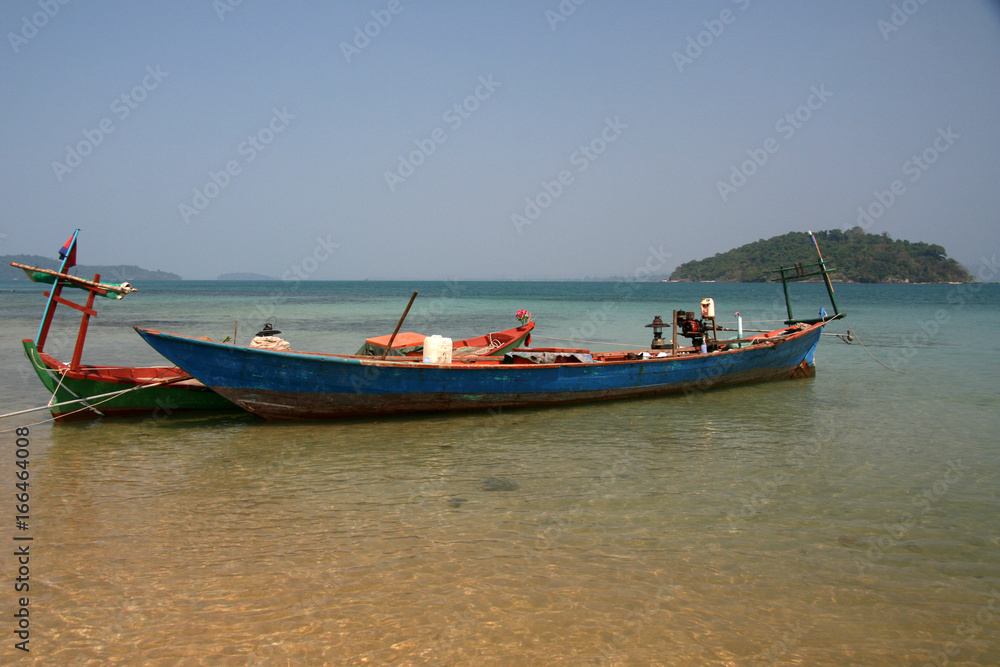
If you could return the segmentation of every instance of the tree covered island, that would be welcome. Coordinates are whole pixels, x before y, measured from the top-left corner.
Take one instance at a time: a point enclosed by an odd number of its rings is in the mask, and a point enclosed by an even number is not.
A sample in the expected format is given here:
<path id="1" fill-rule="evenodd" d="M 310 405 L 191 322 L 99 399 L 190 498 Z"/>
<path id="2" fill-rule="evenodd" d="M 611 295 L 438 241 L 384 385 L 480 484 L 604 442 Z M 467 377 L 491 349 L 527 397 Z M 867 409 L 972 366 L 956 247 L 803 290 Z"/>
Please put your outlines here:
<path id="1" fill-rule="evenodd" d="M 945 249 L 940 245 L 891 239 L 887 234 L 868 234 L 859 226 L 848 231 L 834 230 L 815 232 L 816 239 L 828 267 L 834 270 L 832 277 L 836 281 L 866 283 L 930 283 L 969 282 L 975 279 L 960 263 L 948 257 Z M 791 232 L 786 234 L 753 242 L 703 260 L 693 260 L 678 266 L 669 278 L 674 281 L 762 282 L 774 279 L 776 268 L 793 266 L 797 262 L 808 264 L 818 260 L 808 232 Z"/>

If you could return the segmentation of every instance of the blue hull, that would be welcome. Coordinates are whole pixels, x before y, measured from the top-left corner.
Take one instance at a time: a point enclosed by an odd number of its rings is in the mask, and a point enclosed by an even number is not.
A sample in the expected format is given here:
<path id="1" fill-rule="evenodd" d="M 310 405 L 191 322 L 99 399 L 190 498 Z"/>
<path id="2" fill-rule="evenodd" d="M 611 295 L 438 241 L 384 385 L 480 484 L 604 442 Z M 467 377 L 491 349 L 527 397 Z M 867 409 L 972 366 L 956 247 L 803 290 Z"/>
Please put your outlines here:
<path id="1" fill-rule="evenodd" d="M 814 350 L 820 338 L 821 323 L 765 340 L 752 346 L 704 354 L 685 354 L 647 359 L 626 359 L 620 354 L 610 361 L 595 353 L 595 361 L 546 364 L 500 364 L 498 359 L 440 365 L 357 357 L 249 348 L 137 328 L 138 333 L 158 352 L 226 398 L 249 411 L 267 419 L 317 419 L 422 412 L 548 405 L 683 392 L 699 392 L 718 386 L 784 378 L 799 374 L 812 375 Z"/>

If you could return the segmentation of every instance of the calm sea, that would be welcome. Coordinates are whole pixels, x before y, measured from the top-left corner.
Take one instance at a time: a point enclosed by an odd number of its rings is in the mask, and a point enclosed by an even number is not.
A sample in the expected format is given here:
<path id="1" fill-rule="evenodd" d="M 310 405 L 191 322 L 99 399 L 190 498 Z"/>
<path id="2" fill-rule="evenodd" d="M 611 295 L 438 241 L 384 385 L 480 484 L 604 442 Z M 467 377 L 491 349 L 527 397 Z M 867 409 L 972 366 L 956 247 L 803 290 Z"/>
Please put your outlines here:
<path id="1" fill-rule="evenodd" d="M 0 541 L 0 663 L 67 665 L 998 665 L 1000 657 L 1000 285 L 837 285 L 837 299 L 857 337 L 852 345 L 824 335 L 815 378 L 740 387 L 694 395 L 557 408 L 320 423 L 269 423 L 240 413 L 51 424 L 46 411 L 0 420 L 0 429 L 30 428 L 29 530 L 17 530 L 15 433 L 0 433 Z M 774 285 L 589 283 L 195 282 L 145 284 L 121 302 L 100 299 L 84 357 L 86 363 L 161 364 L 129 325 L 246 342 L 269 318 L 296 349 L 353 353 L 366 337 L 390 333 L 413 290 L 420 292 L 403 329 L 459 338 L 514 326 L 514 311 L 528 308 L 537 324 L 532 345 L 560 344 L 597 349 L 649 345 L 652 316 L 697 309 L 701 297 L 714 297 L 720 322 L 733 322 L 739 310 L 747 328 L 773 328 L 785 315 L 780 289 Z M 22 355 L 19 339 L 35 336 L 43 303 L 40 287 L 1 282 L 0 413 L 44 405 L 48 397 Z M 794 287 L 795 315 L 810 317 L 829 302 L 818 284 Z M 14 549 L 30 544 L 30 592 L 14 592 L 20 565 Z M 15 649 L 22 597 L 28 597 L 30 654 Z M 69 359 L 71 334 L 53 337 L 48 350 Z M 56 325 L 69 333 L 77 318 L 64 313 Z"/>

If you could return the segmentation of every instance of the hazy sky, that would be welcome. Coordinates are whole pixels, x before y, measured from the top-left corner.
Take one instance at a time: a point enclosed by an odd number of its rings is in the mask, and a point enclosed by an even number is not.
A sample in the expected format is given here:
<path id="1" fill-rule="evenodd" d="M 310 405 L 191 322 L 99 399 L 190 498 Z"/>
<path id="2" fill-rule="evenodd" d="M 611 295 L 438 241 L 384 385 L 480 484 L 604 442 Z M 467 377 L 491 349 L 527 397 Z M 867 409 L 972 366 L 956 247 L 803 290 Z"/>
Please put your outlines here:
<path id="1" fill-rule="evenodd" d="M 939 243 L 972 270 L 1000 249 L 1000 12 L 994 2 L 965 0 L 839 0 L 835 2 L 535 0 L 475 1 L 367 0 L 352 2 L 3 0 L 0 21 L 5 37 L 0 75 L 0 254 L 53 254 L 76 226 L 81 228 L 80 262 L 137 265 L 199 279 L 236 271 L 326 279 L 493 279 L 665 274 L 678 264 L 793 230 L 862 227 L 897 238 Z"/>

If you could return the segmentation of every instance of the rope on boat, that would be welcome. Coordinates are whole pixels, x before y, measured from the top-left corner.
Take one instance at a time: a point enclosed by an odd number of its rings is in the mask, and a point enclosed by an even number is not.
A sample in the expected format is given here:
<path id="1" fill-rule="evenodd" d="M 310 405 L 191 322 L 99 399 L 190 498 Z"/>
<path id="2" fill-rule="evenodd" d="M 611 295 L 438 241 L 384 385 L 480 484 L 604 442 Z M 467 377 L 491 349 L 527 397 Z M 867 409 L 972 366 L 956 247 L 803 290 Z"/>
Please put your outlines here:
<path id="1" fill-rule="evenodd" d="M 131 391 L 165 385 L 188 379 L 190 377 L 183 377 L 138 385 L 122 390 L 94 396 L 88 398 L 103 398 L 99 402 L 88 404 L 81 408 L 55 417 L 19 427 L 4 430 L 0 430 L 0 433 L 12 432 L 19 428 L 36 426 L 75 414 L 86 410 L 90 410 L 97 406 L 114 399 Z M 86 403 L 85 399 L 78 398 L 72 400 L 0 415 L 1 419 L 76 403 Z"/>
<path id="2" fill-rule="evenodd" d="M 56 388 L 53 392 L 46 407 L 51 408 L 58 392 L 62 386 L 64 381 L 68 376 L 65 368 L 58 371 L 60 378 Z M 98 415 L 103 417 L 105 415 L 94 407 L 86 400 L 74 391 L 66 387 L 65 391 L 76 398 L 86 407 L 93 410 Z M 52 372 L 57 372 L 52 369 L 48 369 Z"/>
<path id="3" fill-rule="evenodd" d="M 59 375 L 59 380 L 57 385 L 45 407 L 49 408 L 53 407 L 53 402 L 57 394 L 62 387 L 63 383 L 67 376 L 66 368 L 57 370 L 48 366 L 41 366 L 36 362 L 34 357 L 28 357 L 37 372 L 45 372 L 51 375 Z M 76 398 L 86 406 L 88 406 L 87 401 L 66 386 L 65 391 Z M 100 416 L 105 415 L 95 408 L 90 408 Z M 43 408 L 29 410 L 32 411 L 38 410 Z"/>
<path id="4" fill-rule="evenodd" d="M 844 320 L 850 333 L 874 361 L 883 367 L 890 371 L 901 374 L 906 374 L 910 372 L 892 368 L 888 366 L 875 357 L 865 344 L 861 341 L 856 332 L 845 316 Z"/>
<path id="5" fill-rule="evenodd" d="M 861 340 L 845 315 L 843 318 L 849 333 L 852 338 L 857 341 L 870 357 L 877 363 L 888 370 L 896 373 L 905 374 L 910 372 L 892 368 L 887 365 L 874 356 L 874 355 Z M 753 322 L 776 322 L 782 320 L 745 320 Z M 842 334 L 828 333 L 821 334 L 826 335 L 842 337 Z M 731 331 L 731 329 L 719 328 L 723 330 Z M 851 339 L 847 339 L 844 341 L 849 343 Z M 753 330 L 743 329 L 746 331 L 755 331 Z"/>
<path id="6" fill-rule="evenodd" d="M 493 339 L 491 333 L 489 336 L 489 343 L 486 347 L 478 348 L 474 348 L 469 355 L 457 355 L 460 356 L 487 356 L 495 350 L 503 345 L 502 341 Z"/>

